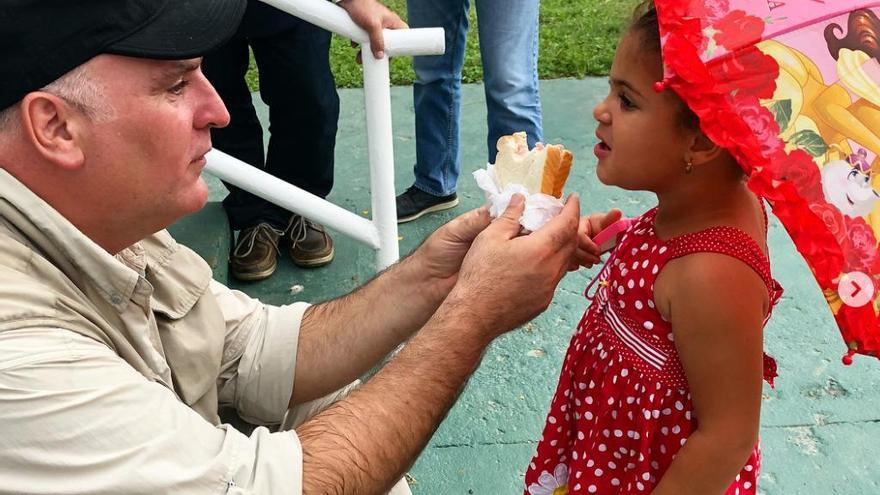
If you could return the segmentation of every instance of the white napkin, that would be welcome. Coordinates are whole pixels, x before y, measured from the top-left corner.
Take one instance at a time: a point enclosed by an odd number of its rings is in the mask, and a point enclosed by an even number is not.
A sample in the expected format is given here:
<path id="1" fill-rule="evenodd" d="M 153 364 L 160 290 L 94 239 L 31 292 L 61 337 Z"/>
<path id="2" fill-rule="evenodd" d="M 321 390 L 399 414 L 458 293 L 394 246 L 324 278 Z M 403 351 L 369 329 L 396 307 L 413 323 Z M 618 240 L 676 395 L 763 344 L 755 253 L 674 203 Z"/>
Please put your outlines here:
<path id="1" fill-rule="evenodd" d="M 554 217 L 560 213 L 564 206 L 561 200 L 552 196 L 541 193 L 531 194 L 526 187 L 520 184 L 509 184 L 501 188 L 494 173 L 494 168 L 493 164 L 488 164 L 486 169 L 477 170 L 473 174 L 479 188 L 485 192 L 490 206 L 490 217 L 496 218 L 502 215 L 507 208 L 511 199 L 514 194 L 520 194 L 526 197 L 524 212 L 519 222 L 527 231 L 536 231 Z"/>

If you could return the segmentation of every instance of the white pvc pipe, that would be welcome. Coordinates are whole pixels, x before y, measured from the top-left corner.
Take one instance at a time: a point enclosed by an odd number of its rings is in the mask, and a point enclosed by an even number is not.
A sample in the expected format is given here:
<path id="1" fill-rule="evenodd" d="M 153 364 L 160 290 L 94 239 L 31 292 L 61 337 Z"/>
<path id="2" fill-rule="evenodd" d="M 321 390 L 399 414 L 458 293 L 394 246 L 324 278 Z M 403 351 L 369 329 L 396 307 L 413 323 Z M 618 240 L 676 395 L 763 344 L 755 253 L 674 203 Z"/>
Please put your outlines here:
<path id="1" fill-rule="evenodd" d="M 380 238 L 376 228 L 371 221 L 333 204 L 321 198 L 277 178 L 259 169 L 215 149 L 206 154 L 207 162 L 205 171 L 286 209 L 304 216 L 315 222 L 328 226 L 366 244 L 375 249 L 380 249 Z M 395 236 L 395 253 L 397 240 Z"/>
<path id="2" fill-rule="evenodd" d="M 268 4 L 324 29 L 344 36 L 362 45 L 368 43 L 369 38 L 366 32 L 354 23 L 345 10 L 326 0 L 261 0 Z M 439 55 L 444 53 L 445 47 L 444 33 L 442 28 L 422 28 L 403 30 L 384 30 L 386 56 L 413 55 Z"/>
<path id="3" fill-rule="evenodd" d="M 378 232 L 380 248 L 377 254 L 377 270 L 385 269 L 399 259 L 398 231 L 394 183 L 394 167 L 389 65 L 388 58 L 376 59 L 371 55 L 369 43 L 362 45 L 363 53 L 364 84 L 366 109 L 366 127 L 371 175 L 371 194 L 374 224 Z"/>

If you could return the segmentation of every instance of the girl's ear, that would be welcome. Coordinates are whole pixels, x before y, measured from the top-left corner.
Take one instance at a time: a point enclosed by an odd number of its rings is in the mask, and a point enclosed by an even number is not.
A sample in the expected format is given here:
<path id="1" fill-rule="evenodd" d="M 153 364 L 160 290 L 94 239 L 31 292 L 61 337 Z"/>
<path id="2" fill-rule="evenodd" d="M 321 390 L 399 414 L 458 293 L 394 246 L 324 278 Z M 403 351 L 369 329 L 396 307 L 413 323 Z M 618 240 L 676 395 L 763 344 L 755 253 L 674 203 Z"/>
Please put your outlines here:
<path id="1" fill-rule="evenodd" d="M 697 131 L 693 135 L 688 152 L 688 161 L 695 166 L 699 166 L 713 161 L 719 157 L 726 150 L 716 144 L 711 140 L 701 131 Z"/>

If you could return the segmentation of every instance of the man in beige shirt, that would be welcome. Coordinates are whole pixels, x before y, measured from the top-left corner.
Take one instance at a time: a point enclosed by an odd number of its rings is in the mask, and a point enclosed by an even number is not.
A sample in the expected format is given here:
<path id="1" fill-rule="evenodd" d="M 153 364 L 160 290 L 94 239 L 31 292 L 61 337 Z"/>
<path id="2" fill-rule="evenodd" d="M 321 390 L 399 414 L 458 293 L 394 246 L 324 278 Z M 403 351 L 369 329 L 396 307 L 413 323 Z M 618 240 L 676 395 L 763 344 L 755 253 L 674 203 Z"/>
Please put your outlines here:
<path id="1" fill-rule="evenodd" d="M 200 176 L 210 144 L 210 129 L 228 124 L 228 113 L 200 69 L 200 56 L 231 35 L 244 9 L 244 0 L 91 0 L 85 3 L 36 0 L 4 0 L 0 8 L 0 337 L 0 493 L 111 493 L 115 494 L 206 493 L 374 494 L 390 491 L 423 448 L 494 338 L 543 312 L 575 254 L 579 201 L 570 200 L 560 216 L 538 232 L 519 238 L 520 197 L 501 219 L 490 224 L 485 210 L 468 213 L 438 230 L 414 253 L 351 294 L 320 305 L 268 306 L 212 281 L 208 265 L 162 229 L 205 204 L 208 189 Z M 343 0 L 340 4 L 372 34 L 374 51 L 381 51 L 381 28 L 402 26 L 401 20 L 373 0 Z M 218 407 L 230 406 L 252 424 L 293 426 L 289 432 L 259 427 L 248 436 L 219 421 Z M 368 382 L 349 394 L 348 386 L 406 339 L 409 344 Z"/>

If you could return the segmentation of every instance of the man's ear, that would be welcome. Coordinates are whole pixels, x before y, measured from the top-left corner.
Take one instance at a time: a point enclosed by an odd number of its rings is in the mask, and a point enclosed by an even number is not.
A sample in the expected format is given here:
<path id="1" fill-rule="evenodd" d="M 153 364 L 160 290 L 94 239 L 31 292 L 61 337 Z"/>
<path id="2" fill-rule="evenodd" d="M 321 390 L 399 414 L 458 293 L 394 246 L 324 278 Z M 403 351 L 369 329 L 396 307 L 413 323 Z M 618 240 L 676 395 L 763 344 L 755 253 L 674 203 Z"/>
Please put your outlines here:
<path id="1" fill-rule="evenodd" d="M 35 151 L 51 162 L 62 168 L 72 170 L 81 167 L 84 163 L 84 153 L 81 146 L 81 139 L 85 128 L 86 116 L 62 98 L 46 92 L 39 91 L 30 93 L 24 97 L 20 105 L 21 126 L 24 139 L 30 143 Z"/>
<path id="2" fill-rule="evenodd" d="M 687 155 L 689 161 L 693 166 L 697 167 L 704 164 L 712 162 L 724 153 L 725 149 L 712 142 L 701 130 L 694 133 Z"/>

